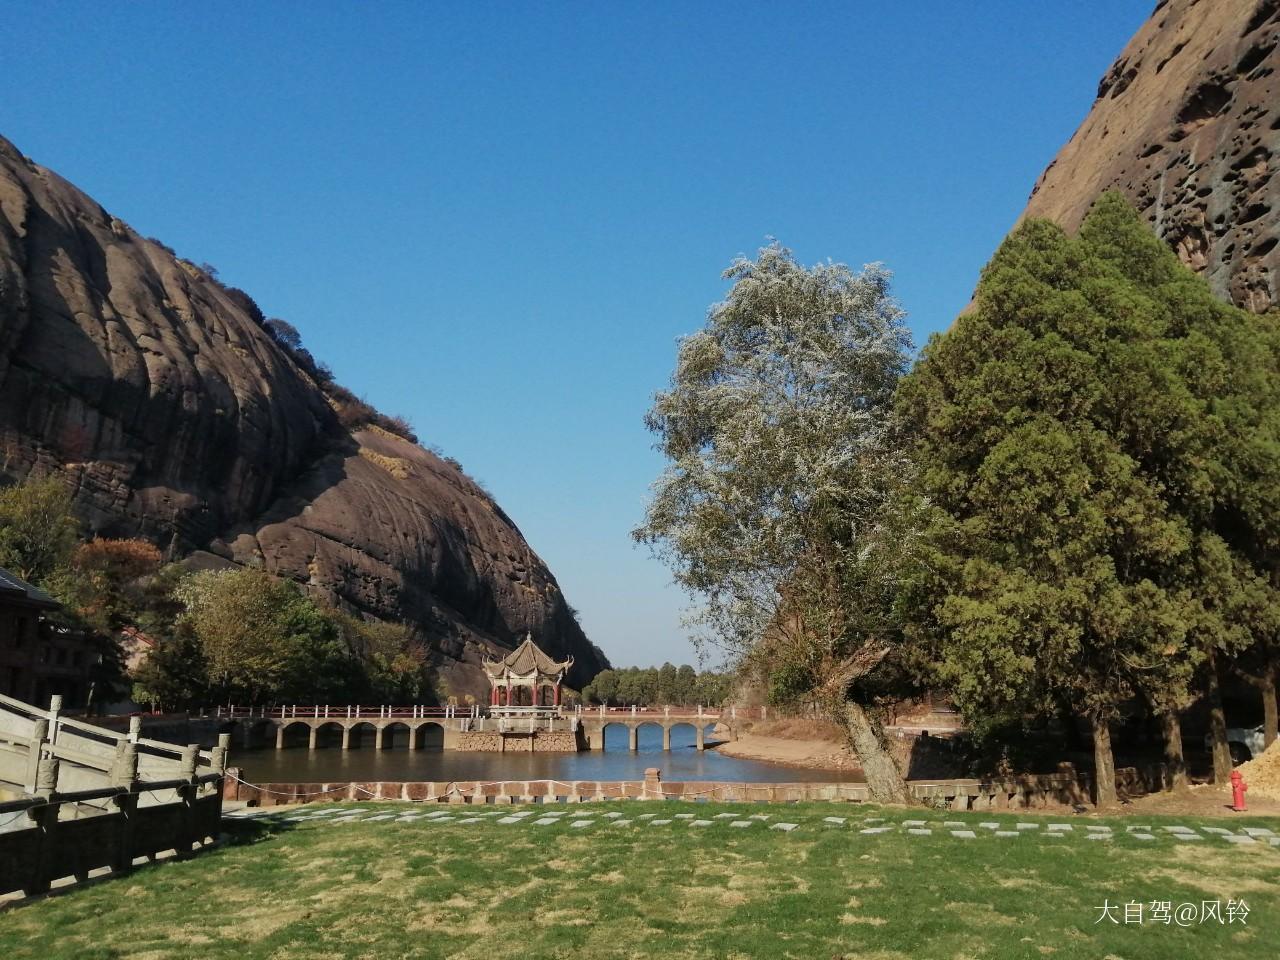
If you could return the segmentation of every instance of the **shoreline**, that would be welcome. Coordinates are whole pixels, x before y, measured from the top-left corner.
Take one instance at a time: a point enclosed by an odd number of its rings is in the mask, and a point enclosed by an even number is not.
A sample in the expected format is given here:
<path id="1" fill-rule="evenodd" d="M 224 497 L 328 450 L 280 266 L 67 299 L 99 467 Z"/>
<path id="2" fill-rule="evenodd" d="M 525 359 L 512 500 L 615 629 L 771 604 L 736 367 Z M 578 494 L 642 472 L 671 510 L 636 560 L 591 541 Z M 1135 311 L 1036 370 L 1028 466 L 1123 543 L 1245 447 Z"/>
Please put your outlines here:
<path id="1" fill-rule="evenodd" d="M 861 773 L 861 766 L 843 744 L 823 739 L 781 737 L 747 733 L 735 740 L 722 742 L 713 747 L 717 752 L 727 757 L 768 763 L 787 768 Z"/>

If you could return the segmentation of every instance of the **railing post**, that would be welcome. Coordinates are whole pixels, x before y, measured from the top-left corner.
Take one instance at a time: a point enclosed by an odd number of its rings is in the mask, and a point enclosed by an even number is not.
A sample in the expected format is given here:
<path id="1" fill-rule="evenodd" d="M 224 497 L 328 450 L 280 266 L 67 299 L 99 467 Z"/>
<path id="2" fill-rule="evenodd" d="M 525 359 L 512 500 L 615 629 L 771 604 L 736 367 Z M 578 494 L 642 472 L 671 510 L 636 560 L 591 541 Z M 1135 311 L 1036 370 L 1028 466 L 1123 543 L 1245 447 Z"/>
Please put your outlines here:
<path id="1" fill-rule="evenodd" d="M 178 858 L 190 857 L 195 839 L 195 802 L 197 798 L 198 785 L 196 781 L 196 768 L 199 749 L 198 744 L 190 744 L 183 748 L 180 761 L 180 776 L 189 782 L 177 789 L 181 804 L 179 832 L 176 850 Z"/>
<path id="2" fill-rule="evenodd" d="M 119 742 L 111 774 L 112 784 L 123 791 L 114 798 L 114 803 L 120 815 L 120 825 L 112 867 L 113 873 L 125 873 L 133 869 L 134 829 L 138 798 L 136 790 L 137 772 L 137 746 L 132 742 Z"/>
<path id="3" fill-rule="evenodd" d="M 48 738 L 50 743 L 56 744 L 60 727 L 59 716 L 63 703 L 63 697 L 60 695 L 54 695 L 50 697 L 49 720 L 50 721 Z"/>
<path id="4" fill-rule="evenodd" d="M 47 891 L 53 878 L 53 859 L 56 854 L 56 834 L 58 821 L 59 805 L 55 800 L 59 763 L 56 758 L 42 758 L 39 762 L 33 794 L 46 802 L 28 811 L 28 815 L 34 820 L 37 831 L 36 848 L 24 892 L 30 895 Z"/>
<path id="5" fill-rule="evenodd" d="M 226 770 L 231 742 L 231 734 L 219 734 L 217 744 L 211 751 L 211 764 L 213 771 L 222 774 Z"/>
<path id="6" fill-rule="evenodd" d="M 128 741 L 135 744 L 139 741 L 141 734 L 142 718 L 139 716 L 132 716 L 129 721 L 128 736 Z"/>
<path id="7" fill-rule="evenodd" d="M 34 720 L 30 744 L 28 748 L 28 760 L 26 776 L 24 782 L 24 788 L 27 793 L 35 793 L 41 758 L 44 744 L 48 742 L 49 720 L 42 718 Z"/>

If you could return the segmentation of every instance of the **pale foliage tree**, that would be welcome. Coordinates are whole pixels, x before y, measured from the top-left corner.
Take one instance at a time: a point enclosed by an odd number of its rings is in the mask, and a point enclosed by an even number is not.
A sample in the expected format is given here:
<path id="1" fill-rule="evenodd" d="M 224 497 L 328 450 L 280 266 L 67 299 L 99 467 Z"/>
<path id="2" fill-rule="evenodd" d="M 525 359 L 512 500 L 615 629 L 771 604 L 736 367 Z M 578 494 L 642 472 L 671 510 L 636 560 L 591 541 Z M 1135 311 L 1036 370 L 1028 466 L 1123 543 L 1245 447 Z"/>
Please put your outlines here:
<path id="1" fill-rule="evenodd" d="M 697 617 L 707 637 L 740 658 L 767 646 L 772 655 L 791 663 L 802 662 L 813 677 L 814 694 L 844 726 L 879 800 L 903 800 L 906 790 L 869 715 L 849 694 L 851 685 L 877 665 L 890 649 L 892 630 L 882 621 L 870 626 L 857 581 L 879 568 L 876 546 L 886 504 L 907 463 L 892 441 L 892 394 L 909 363 L 911 344 L 902 312 L 889 294 L 889 273 L 877 264 L 855 273 L 841 263 L 802 267 L 788 250 L 775 243 L 760 250 L 757 259 L 738 258 L 723 275 L 734 283 L 725 300 L 711 308 L 704 329 L 682 340 L 670 388 L 658 394 L 645 420 L 669 462 L 655 486 L 644 524 L 634 532 L 671 566 L 677 583 L 700 600 Z"/>

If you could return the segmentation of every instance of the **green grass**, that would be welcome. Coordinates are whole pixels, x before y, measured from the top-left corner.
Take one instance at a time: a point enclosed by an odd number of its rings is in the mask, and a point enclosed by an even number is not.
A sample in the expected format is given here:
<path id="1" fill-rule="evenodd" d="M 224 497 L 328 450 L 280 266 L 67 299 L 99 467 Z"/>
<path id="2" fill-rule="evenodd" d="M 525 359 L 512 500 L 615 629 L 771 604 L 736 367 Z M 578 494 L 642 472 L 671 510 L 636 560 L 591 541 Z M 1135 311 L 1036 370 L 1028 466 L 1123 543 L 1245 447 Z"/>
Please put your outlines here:
<path id="1" fill-rule="evenodd" d="M 1068 819 L 1077 834 L 1064 840 L 1041 837 L 957 839 L 942 830 L 942 820 L 1015 822 L 1032 816 L 947 813 L 826 804 L 778 806 L 630 802 L 534 809 L 711 816 L 725 810 L 802 824 L 791 834 L 760 828 L 654 826 L 571 828 L 567 825 L 478 824 L 241 822 L 225 845 L 184 862 L 163 862 L 0 912 L 0 955 L 7 960 L 167 960 L 171 958 L 593 958 L 893 958 L 897 960 L 1050 957 L 1066 960 L 1224 960 L 1280 957 L 1280 847 L 1236 847 L 1216 839 L 1184 844 L 1167 837 L 1143 842 L 1122 834 L 1130 823 L 1240 826 L 1240 821 L 1165 817 Z M 1118 925 L 1094 923 L 1103 900 L 1195 902 L 1244 898 L 1250 906 L 1247 925 Z M 861 835 L 862 818 L 930 819 L 933 836 Z M 1085 823 L 1110 823 L 1119 834 L 1110 842 L 1089 842 L 1079 836 Z M 406 804 L 362 806 L 365 815 L 403 810 Z M 843 828 L 821 822 L 831 814 L 852 818 Z M 1246 825 L 1280 828 L 1276 821 L 1250 819 Z"/>

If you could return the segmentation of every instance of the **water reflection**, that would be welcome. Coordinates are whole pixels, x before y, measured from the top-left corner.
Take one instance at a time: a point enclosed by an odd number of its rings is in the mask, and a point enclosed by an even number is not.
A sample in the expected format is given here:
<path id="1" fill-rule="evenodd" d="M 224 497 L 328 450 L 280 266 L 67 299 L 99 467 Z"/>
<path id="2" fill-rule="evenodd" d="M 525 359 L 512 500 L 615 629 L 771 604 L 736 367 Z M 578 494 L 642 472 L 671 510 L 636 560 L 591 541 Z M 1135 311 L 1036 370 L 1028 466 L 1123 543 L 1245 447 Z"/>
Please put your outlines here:
<path id="1" fill-rule="evenodd" d="M 724 756 L 713 749 L 697 752 L 693 726 L 680 725 L 671 729 L 671 752 L 662 751 L 662 729 L 652 724 L 638 728 L 638 752 L 628 751 L 628 729 L 616 724 L 605 729 L 605 750 L 572 754 L 492 754 L 446 751 L 428 748 L 410 751 L 402 738 L 383 751 L 373 750 L 371 740 L 357 749 L 322 748 L 311 752 L 304 745 L 281 750 L 234 751 L 230 763 L 241 767 L 250 782 L 338 782 L 348 780 L 426 781 L 559 779 L 564 780 L 641 780 L 646 767 L 660 767 L 664 780 L 775 782 L 804 781 L 834 782 L 862 780 L 857 772 L 800 769 Z"/>

